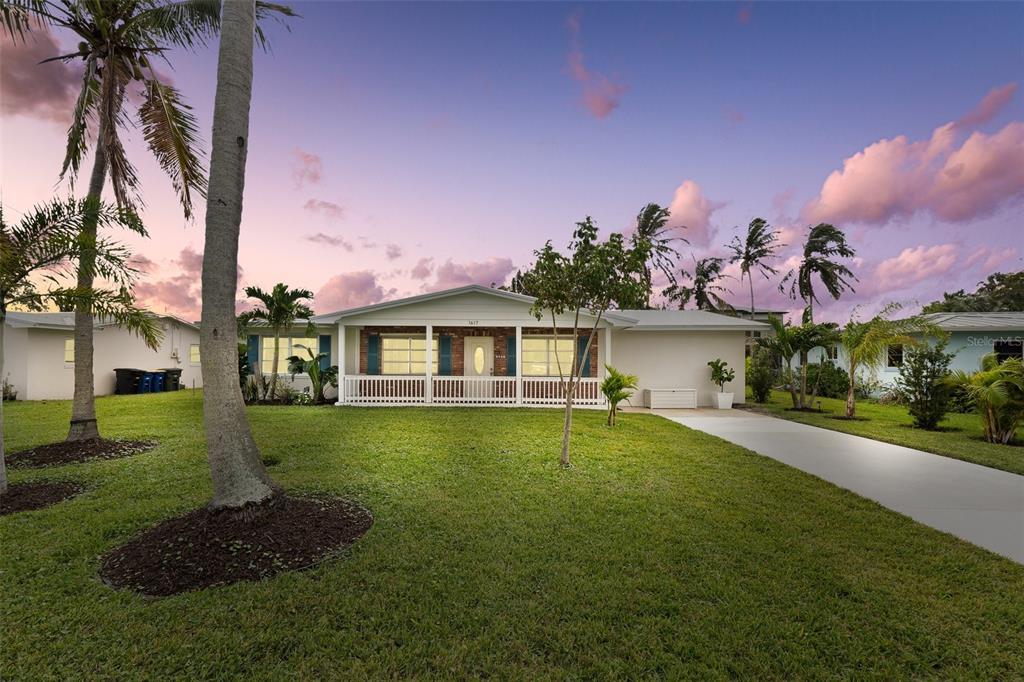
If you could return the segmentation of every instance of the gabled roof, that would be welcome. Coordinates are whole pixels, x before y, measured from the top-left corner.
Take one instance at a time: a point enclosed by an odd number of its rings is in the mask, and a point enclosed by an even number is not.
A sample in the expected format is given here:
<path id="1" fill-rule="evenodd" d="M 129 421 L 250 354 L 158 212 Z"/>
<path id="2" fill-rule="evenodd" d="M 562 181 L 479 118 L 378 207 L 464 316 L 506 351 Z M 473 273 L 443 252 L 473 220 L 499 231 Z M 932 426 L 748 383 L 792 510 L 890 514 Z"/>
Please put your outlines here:
<path id="1" fill-rule="evenodd" d="M 923 317 L 942 329 L 948 331 L 1019 331 L 1024 330 L 1024 312 L 948 312 L 927 314 Z"/>
<path id="2" fill-rule="evenodd" d="M 770 327 L 764 323 L 704 311 L 690 310 L 613 310 L 605 313 L 604 317 L 616 327 L 652 330 L 766 330 Z M 326 325 L 334 324 L 343 319 L 370 312 L 383 310 L 471 293 L 479 293 L 532 306 L 536 299 L 530 296 L 474 284 L 455 288 L 315 316 L 311 319 L 315 324 Z"/>
<path id="3" fill-rule="evenodd" d="M 6 323 L 14 328 L 30 328 L 60 330 L 74 330 L 74 312 L 19 312 L 9 311 L 6 315 Z M 158 319 L 171 319 L 181 324 L 198 330 L 199 326 L 171 315 L 161 314 L 152 314 Z M 117 326 L 116 322 L 96 317 L 94 321 L 94 328 Z"/>

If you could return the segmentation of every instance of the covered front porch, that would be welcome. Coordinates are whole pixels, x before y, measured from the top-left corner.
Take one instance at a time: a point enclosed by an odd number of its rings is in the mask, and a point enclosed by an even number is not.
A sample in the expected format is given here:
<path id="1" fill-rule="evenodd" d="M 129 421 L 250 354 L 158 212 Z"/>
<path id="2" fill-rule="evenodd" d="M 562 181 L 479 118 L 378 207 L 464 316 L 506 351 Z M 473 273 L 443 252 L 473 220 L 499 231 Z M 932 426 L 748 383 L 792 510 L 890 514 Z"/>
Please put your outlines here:
<path id="1" fill-rule="evenodd" d="M 574 390 L 574 403 L 582 407 L 599 407 L 605 404 L 600 388 L 610 348 L 610 330 L 602 327 L 588 345 L 589 333 L 573 342 L 572 329 L 559 328 L 557 334 L 551 329 L 520 324 L 510 325 L 353 325 L 338 323 L 339 383 L 337 405 L 393 406 L 415 405 L 530 406 L 557 406 L 565 403 L 565 391 L 557 368 L 568 374 L 575 361 L 581 363 L 582 376 Z"/>

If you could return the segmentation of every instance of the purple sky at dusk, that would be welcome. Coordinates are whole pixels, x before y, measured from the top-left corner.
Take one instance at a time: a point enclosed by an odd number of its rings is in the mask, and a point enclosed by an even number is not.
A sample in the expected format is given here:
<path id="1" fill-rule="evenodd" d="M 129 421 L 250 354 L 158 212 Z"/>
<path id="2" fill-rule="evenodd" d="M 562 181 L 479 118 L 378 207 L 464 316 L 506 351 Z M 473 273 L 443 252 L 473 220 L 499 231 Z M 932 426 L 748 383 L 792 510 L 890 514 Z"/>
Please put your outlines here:
<path id="1" fill-rule="evenodd" d="M 770 220 L 789 245 L 776 265 L 791 268 L 806 225 L 825 220 L 844 228 L 856 250 L 857 293 L 818 307 L 819 318 L 842 321 L 858 303 L 868 314 L 890 301 L 927 303 L 947 290 L 970 288 L 990 273 L 1024 268 L 1024 92 L 1018 91 L 1024 68 L 1024 3 L 384 4 L 298 3 L 290 32 L 271 26 L 272 52 L 257 55 L 241 251 L 242 283 L 271 287 L 277 280 L 318 293 L 313 306 L 319 313 L 471 282 L 502 283 L 548 239 L 563 247 L 576 221 L 590 214 L 604 231 L 628 230 L 641 206 L 651 201 L 672 207 L 672 225 L 686 225 L 683 266 L 692 266 L 691 255 L 724 254 L 723 245 L 756 215 Z M 24 46 L 3 39 L 0 57 L 0 191 L 8 219 L 70 188 L 57 182 L 78 75 L 76 67 L 36 63 L 67 46 L 68 37 L 39 32 Z M 147 272 L 136 293 L 151 308 L 198 320 L 204 206 L 193 223 L 185 221 L 172 189 L 135 132 L 128 148 L 141 176 L 150 240 L 128 239 Z M 162 70 L 183 91 L 209 141 L 217 52 L 213 46 L 174 55 Z M 769 282 L 758 280 L 758 307 L 798 309 Z M 736 305 L 746 305 L 747 287 L 731 280 Z"/>

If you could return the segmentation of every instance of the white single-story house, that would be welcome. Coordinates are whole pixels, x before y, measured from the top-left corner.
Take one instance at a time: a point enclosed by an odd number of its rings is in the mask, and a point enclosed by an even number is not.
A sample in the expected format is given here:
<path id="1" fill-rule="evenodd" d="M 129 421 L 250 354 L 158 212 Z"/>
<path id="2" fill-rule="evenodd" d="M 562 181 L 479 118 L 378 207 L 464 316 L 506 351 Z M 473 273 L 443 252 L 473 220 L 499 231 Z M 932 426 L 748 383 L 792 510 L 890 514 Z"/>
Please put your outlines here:
<path id="1" fill-rule="evenodd" d="M 4 377 L 15 389 L 20 400 L 72 399 L 74 386 L 74 312 L 8 312 L 4 325 Z M 171 316 L 155 315 L 163 332 L 163 339 L 158 350 L 152 351 L 138 336 L 115 324 L 98 319 L 94 323 L 94 385 L 97 396 L 115 393 L 115 368 L 136 368 L 146 370 L 173 368 L 181 369 L 181 383 L 183 387 L 201 386 L 198 326 Z"/>
<path id="2" fill-rule="evenodd" d="M 983 356 L 994 353 L 1001 359 L 1012 357 L 1024 358 L 1024 312 L 952 312 L 925 314 L 923 318 L 948 334 L 947 352 L 956 353 L 949 369 L 971 373 L 979 370 Z M 904 356 L 904 348 L 899 345 L 889 346 L 882 367 L 864 370 L 864 376 L 871 376 L 885 386 L 890 386 L 900 374 Z M 846 356 L 841 346 L 826 349 L 815 349 L 809 356 L 810 362 L 819 362 L 825 353 L 841 367 L 847 367 Z M 798 357 L 794 362 L 794 366 L 799 366 Z"/>
<path id="3" fill-rule="evenodd" d="M 559 316 L 557 341 L 550 316 L 539 321 L 531 313 L 532 297 L 477 285 L 472 285 L 315 316 L 316 335 L 309 336 L 304 321 L 282 337 L 277 372 L 287 373 L 286 357 L 297 353 L 297 346 L 313 347 L 326 354 L 323 365 L 339 365 L 339 390 L 328 394 L 340 405 L 481 405 L 538 406 L 564 403 L 557 364 L 567 367 L 586 345 L 585 336 L 574 349 L 571 333 L 572 315 Z M 598 387 L 608 364 L 639 377 L 639 390 L 632 403 L 638 406 L 650 395 L 661 405 L 712 406 L 717 388 L 711 383 L 708 362 L 719 357 L 736 370 L 736 379 L 726 388 L 743 402 L 745 338 L 749 332 L 769 330 L 768 325 L 747 319 L 695 310 L 615 310 L 603 316 L 583 364 L 583 378 L 574 400 L 581 406 L 599 406 L 605 403 Z M 273 337 L 270 329 L 251 329 L 247 340 L 250 365 L 267 374 L 273 371 Z M 299 374 L 292 383 L 299 391 L 308 386 L 308 379 Z M 595 318 L 585 313 L 579 323 L 589 331 Z"/>

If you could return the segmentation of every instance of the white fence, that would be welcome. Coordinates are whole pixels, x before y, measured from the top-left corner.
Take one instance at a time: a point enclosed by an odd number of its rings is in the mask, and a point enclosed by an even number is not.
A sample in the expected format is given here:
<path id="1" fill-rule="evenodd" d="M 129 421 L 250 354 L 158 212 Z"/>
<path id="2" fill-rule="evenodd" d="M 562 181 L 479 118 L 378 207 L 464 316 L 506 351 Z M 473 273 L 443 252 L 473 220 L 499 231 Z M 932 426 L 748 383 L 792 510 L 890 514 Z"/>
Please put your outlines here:
<path id="1" fill-rule="evenodd" d="M 555 406 L 565 404 L 565 393 L 559 377 L 523 377 L 522 382 L 522 396 L 517 395 L 517 377 L 499 376 L 475 377 L 447 376 L 432 377 L 432 395 L 428 397 L 425 377 L 408 376 L 348 375 L 343 378 L 345 404 L 360 405 L 420 405 L 427 404 L 456 405 Z M 605 403 L 599 387 L 600 380 L 596 378 L 584 378 L 579 380 L 574 393 L 574 404 L 581 406 L 599 406 Z"/>

